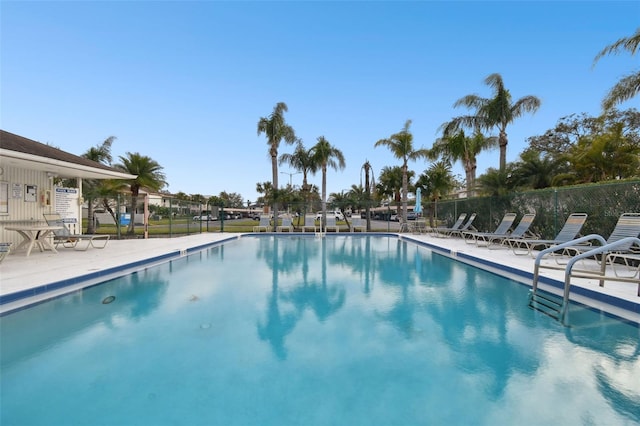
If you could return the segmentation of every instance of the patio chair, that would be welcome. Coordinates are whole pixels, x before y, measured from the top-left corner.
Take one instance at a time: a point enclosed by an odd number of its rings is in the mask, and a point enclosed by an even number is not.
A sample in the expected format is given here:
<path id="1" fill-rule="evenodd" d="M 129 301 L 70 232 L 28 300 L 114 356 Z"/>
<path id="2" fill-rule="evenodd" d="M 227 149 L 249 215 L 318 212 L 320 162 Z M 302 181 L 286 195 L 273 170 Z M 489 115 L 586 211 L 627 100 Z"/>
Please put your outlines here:
<path id="1" fill-rule="evenodd" d="M 305 217 L 305 221 L 301 231 L 305 232 L 309 229 L 313 230 L 313 232 L 318 232 L 318 227 L 315 222 L 316 222 L 316 215 L 314 214 L 306 214 Z"/>
<path id="2" fill-rule="evenodd" d="M 610 245 L 621 240 L 629 237 L 636 238 L 640 236 L 640 213 L 625 213 L 621 215 L 609 237 L 606 241 L 606 245 Z M 633 249 L 633 241 L 627 239 L 625 244 L 619 244 L 615 246 L 615 250 L 610 250 L 603 253 L 598 253 L 599 256 L 592 258 L 599 262 L 604 255 L 604 262 L 613 261 L 617 258 L 623 260 L 627 263 L 638 255 L 637 251 Z M 576 245 L 566 248 L 563 253 L 565 255 L 574 256 L 592 250 L 594 246 L 584 245 Z M 560 263 L 559 258 L 555 260 Z"/>
<path id="3" fill-rule="evenodd" d="M 588 216 L 586 213 L 572 213 L 567 219 L 563 227 L 554 239 L 539 239 L 517 238 L 507 238 L 505 241 L 510 247 L 516 255 L 520 255 L 527 254 L 533 257 L 535 257 L 532 252 L 536 248 L 547 248 L 556 245 L 568 242 L 576 238 L 579 234 Z M 518 250 L 525 250 L 519 252 Z"/>
<path id="4" fill-rule="evenodd" d="M 58 226 L 62 228 L 53 231 L 55 248 L 57 249 L 60 244 L 66 248 L 73 248 L 80 251 L 85 251 L 90 247 L 101 249 L 105 248 L 110 238 L 110 235 L 100 234 L 72 234 L 59 213 L 43 213 L 44 218 L 49 226 Z"/>
<path id="5" fill-rule="evenodd" d="M 492 235 L 489 239 L 488 237 L 487 246 L 489 249 L 501 247 L 505 247 L 505 243 L 508 238 L 515 238 L 519 239 L 524 238 L 534 238 L 535 234 L 530 233 L 529 229 L 535 219 L 536 213 L 526 213 L 521 219 L 519 223 L 515 229 L 510 233 L 503 235 Z"/>
<path id="6" fill-rule="evenodd" d="M 454 229 L 446 233 L 441 234 L 441 236 L 445 237 L 456 236 L 461 236 L 461 233 L 468 230 L 475 230 L 475 229 L 472 225 L 472 224 L 476 217 L 476 213 L 472 213 L 462 225 L 458 229 Z"/>
<path id="7" fill-rule="evenodd" d="M 281 225 L 277 226 L 276 231 L 279 232 L 284 232 L 285 230 L 289 232 L 293 232 L 294 230 L 292 223 L 292 218 L 289 216 L 284 216 L 282 219 Z"/>
<path id="8" fill-rule="evenodd" d="M 461 235 L 465 241 L 470 244 L 474 243 L 477 245 L 482 245 L 480 244 L 488 245 L 492 237 L 509 236 L 509 232 L 517 216 L 518 215 L 515 213 L 510 212 L 505 214 L 494 232 L 461 231 Z"/>
<path id="9" fill-rule="evenodd" d="M 462 213 L 451 227 L 447 228 L 448 227 L 437 227 L 433 228 L 434 237 L 435 236 L 439 236 L 437 235 L 441 233 L 444 234 L 449 234 L 454 230 L 456 230 L 460 228 L 464 222 L 465 218 L 467 217 L 467 213 Z"/>
<path id="10" fill-rule="evenodd" d="M 10 252 L 10 250 L 12 243 L 0 243 L 0 263 L 3 261 L 7 254 L 8 255 Z"/>
<path id="11" fill-rule="evenodd" d="M 267 233 L 270 226 L 270 216 L 266 215 L 261 215 L 260 217 L 259 224 L 253 227 L 253 232 L 261 232 L 261 230 L 263 230 Z"/>
<path id="12" fill-rule="evenodd" d="M 352 219 L 351 228 L 351 232 L 356 232 L 360 229 L 360 232 L 366 232 L 366 222 L 364 219 L 360 218 L 354 218 Z"/>
<path id="13" fill-rule="evenodd" d="M 422 234 L 426 233 L 428 229 L 429 229 L 427 225 L 426 218 L 419 217 L 411 224 L 409 225 L 409 229 L 412 233 L 417 234 Z"/>
<path id="14" fill-rule="evenodd" d="M 326 233 L 329 229 L 333 229 L 337 234 L 339 231 L 339 226 L 337 225 L 335 216 L 331 215 L 330 216 L 328 215 L 326 219 L 326 224 L 324 228 L 324 229 Z"/>

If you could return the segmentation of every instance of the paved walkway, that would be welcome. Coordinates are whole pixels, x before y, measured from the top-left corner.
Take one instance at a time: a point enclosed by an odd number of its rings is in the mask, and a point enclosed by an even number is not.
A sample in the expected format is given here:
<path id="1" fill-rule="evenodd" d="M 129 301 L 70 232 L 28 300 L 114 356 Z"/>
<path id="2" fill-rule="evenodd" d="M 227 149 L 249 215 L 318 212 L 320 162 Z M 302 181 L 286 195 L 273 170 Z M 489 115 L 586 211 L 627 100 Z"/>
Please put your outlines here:
<path id="1" fill-rule="evenodd" d="M 71 249 L 59 248 L 58 253 L 33 251 L 28 258 L 22 253 L 17 253 L 7 256 L 0 266 L 0 297 L 87 275 L 99 275 L 101 271 L 106 271 L 126 265 L 133 265 L 124 272 L 142 269 L 150 266 L 148 259 L 155 259 L 160 262 L 159 257 L 227 239 L 239 238 L 240 234 L 228 233 L 205 233 L 173 238 L 160 238 L 128 240 L 110 240 L 105 249 L 90 248 L 86 251 L 75 251 Z M 534 260 L 528 256 L 516 256 L 511 251 L 499 249 L 493 250 L 469 244 L 458 238 L 437 238 L 430 235 L 418 235 L 406 233 L 400 234 L 403 238 L 450 250 L 460 258 L 462 254 L 469 255 L 472 263 L 483 263 L 482 267 L 502 275 L 506 275 L 530 285 L 532 281 L 525 277 L 533 272 Z M 590 301 L 575 297 L 579 301 L 615 314 L 640 324 L 640 299 L 637 295 L 637 285 L 628 283 L 606 282 L 604 287 L 599 287 L 598 282 L 594 280 L 576 280 L 573 285 L 606 295 L 612 296 L 632 305 L 631 311 L 621 310 L 597 301 Z M 73 286 L 56 291 L 60 293 L 115 277 L 124 273 L 121 269 L 109 275 L 101 275 Z M 555 271 L 545 270 L 544 275 L 561 282 L 564 278 L 563 271 Z M 0 312 L 15 309 L 16 301 L 0 305 Z M 505 266 L 526 274 L 509 274 L 504 271 Z"/>

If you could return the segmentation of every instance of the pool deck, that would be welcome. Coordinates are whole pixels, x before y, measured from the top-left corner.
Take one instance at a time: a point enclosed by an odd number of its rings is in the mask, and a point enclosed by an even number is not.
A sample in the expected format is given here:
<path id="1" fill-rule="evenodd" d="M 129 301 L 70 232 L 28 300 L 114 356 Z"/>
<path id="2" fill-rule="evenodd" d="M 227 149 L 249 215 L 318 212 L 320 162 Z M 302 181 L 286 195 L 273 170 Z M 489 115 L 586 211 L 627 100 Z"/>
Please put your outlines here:
<path id="1" fill-rule="evenodd" d="M 90 248 L 83 252 L 60 247 L 57 254 L 49 251 L 39 252 L 36 248 L 28 258 L 21 252 L 9 254 L 0 265 L 0 313 L 13 310 L 26 303 L 30 304 L 46 298 L 71 291 L 176 258 L 222 241 L 238 238 L 243 234 L 225 233 L 203 233 L 173 238 L 160 238 L 125 240 L 111 240 L 104 249 Z M 529 256 L 516 255 L 505 249 L 492 250 L 466 243 L 459 238 L 439 238 L 426 234 L 401 233 L 400 238 L 414 241 L 441 253 L 530 285 L 535 261 Z M 576 290 L 575 300 L 616 315 L 640 325 L 640 298 L 637 294 L 637 284 L 608 281 L 601 288 L 596 280 L 579 279 L 572 281 L 572 289 Z M 551 282 L 560 283 L 564 282 L 564 270 L 542 270 L 541 274 Z M 558 293 L 558 289 L 543 283 L 540 288 Z M 339 233 L 346 235 L 356 235 L 360 234 Z"/>

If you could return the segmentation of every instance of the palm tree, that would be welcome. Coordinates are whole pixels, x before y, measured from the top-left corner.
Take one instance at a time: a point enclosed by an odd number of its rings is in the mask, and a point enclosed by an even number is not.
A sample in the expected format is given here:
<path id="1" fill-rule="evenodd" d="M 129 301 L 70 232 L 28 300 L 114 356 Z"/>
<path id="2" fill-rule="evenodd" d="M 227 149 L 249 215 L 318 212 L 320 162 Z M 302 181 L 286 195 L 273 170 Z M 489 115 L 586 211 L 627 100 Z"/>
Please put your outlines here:
<path id="1" fill-rule="evenodd" d="M 370 224 L 371 192 L 371 187 L 375 188 L 375 180 L 371 165 L 367 159 L 360 170 L 365 173 L 364 194 L 365 211 L 366 219 L 366 226 L 367 232 L 371 230 Z M 361 179 L 360 185 L 362 186 L 362 174 Z"/>
<path id="2" fill-rule="evenodd" d="M 280 156 L 279 161 L 279 165 L 287 164 L 297 171 L 301 172 L 303 175 L 302 191 L 304 195 L 305 203 L 305 214 L 307 206 L 309 190 L 308 177 L 309 172 L 314 173 L 316 172 L 319 166 L 315 161 L 309 150 L 305 148 L 301 139 L 296 140 L 296 147 L 293 153 L 285 153 Z"/>
<path id="3" fill-rule="evenodd" d="M 402 160 L 402 218 L 406 222 L 407 214 L 407 203 L 408 181 L 407 177 L 408 167 L 408 160 L 415 160 L 428 157 L 429 151 L 425 149 L 414 150 L 413 145 L 413 136 L 409 130 L 411 124 L 411 120 L 407 120 L 404 126 L 403 130 L 390 136 L 389 138 L 379 140 L 375 143 L 374 147 L 383 146 L 387 146 L 395 157 Z"/>
<path id="4" fill-rule="evenodd" d="M 521 160 L 515 163 L 512 176 L 515 185 L 533 189 L 541 189 L 549 187 L 556 183 L 555 177 L 564 172 L 563 167 L 567 160 L 555 158 L 553 156 L 544 154 L 532 149 L 526 149 L 520 156 Z"/>
<path id="5" fill-rule="evenodd" d="M 102 187 L 103 181 L 92 179 L 84 180 L 83 191 L 83 197 L 87 200 L 88 210 L 88 221 L 87 234 L 91 234 L 95 233 L 94 208 L 94 201 L 104 192 Z M 96 162 L 104 164 L 110 164 L 112 160 L 111 150 L 111 146 L 116 137 L 114 136 L 110 136 L 101 144 L 91 148 L 82 155 L 83 157 Z"/>
<path id="6" fill-rule="evenodd" d="M 475 195 L 475 185 L 477 165 L 477 155 L 483 151 L 495 147 L 498 143 L 498 139 L 494 137 L 485 137 L 480 131 L 476 131 L 473 137 L 467 137 L 462 129 L 453 130 L 454 126 L 450 123 L 446 123 L 441 126 L 443 130 L 443 136 L 437 139 L 430 151 L 429 157 L 434 160 L 440 156 L 449 162 L 461 161 L 465 172 L 467 197 L 471 197 Z"/>
<path id="7" fill-rule="evenodd" d="M 389 198 L 396 204 L 396 211 L 400 211 L 402 203 L 402 189 L 404 173 L 401 167 L 397 166 L 389 167 L 387 166 L 382 168 L 376 187 L 376 191 L 379 196 Z M 410 170 L 407 174 L 407 183 L 413 178 L 414 172 Z"/>
<path id="8" fill-rule="evenodd" d="M 272 184 L 277 194 L 278 182 L 278 165 L 277 161 L 279 144 L 283 140 L 290 145 L 296 141 L 295 133 L 292 127 L 285 122 L 284 113 L 288 111 L 287 105 L 283 102 L 278 102 L 273 111 L 269 117 L 261 117 L 258 122 L 257 127 L 257 131 L 258 135 L 265 133 L 269 147 L 269 154 L 271 158 L 272 168 Z M 273 197 L 273 210 L 274 218 L 278 218 L 278 197 Z M 274 220 L 273 230 L 276 231 L 277 220 Z"/>
<path id="9" fill-rule="evenodd" d="M 310 152 L 314 162 L 318 165 L 322 172 L 322 194 L 321 198 L 322 208 L 322 219 L 323 223 L 326 223 L 326 178 L 327 166 L 331 167 L 335 170 L 339 169 L 343 170 L 346 166 L 346 165 L 343 153 L 338 149 L 331 145 L 327 139 L 323 136 L 318 137 L 316 145 L 311 148 Z"/>
<path id="10" fill-rule="evenodd" d="M 336 208 L 342 213 L 348 228 L 350 231 L 351 226 L 346 213 L 346 209 L 350 207 L 352 212 L 357 199 L 354 196 L 354 194 L 351 190 L 346 192 L 342 191 L 339 193 L 330 193 L 332 208 Z"/>
<path id="11" fill-rule="evenodd" d="M 498 197 L 506 195 L 513 190 L 515 186 L 512 178 L 513 172 L 511 162 L 504 172 L 494 168 L 488 168 L 484 175 L 479 176 L 478 181 L 481 194 L 493 197 Z"/>
<path id="12" fill-rule="evenodd" d="M 602 103 L 603 109 L 608 110 L 612 108 L 616 105 L 634 97 L 640 90 L 640 69 L 622 78 L 609 92 L 604 98 Z M 594 59 L 594 64 L 605 55 L 616 54 L 621 50 L 627 50 L 633 55 L 636 53 L 640 44 L 640 26 L 631 37 L 625 37 L 620 39 L 604 48 Z"/>
<path id="13" fill-rule="evenodd" d="M 494 90 L 494 98 L 483 98 L 476 95 L 468 95 L 456 101 L 454 107 L 464 106 L 475 109 L 475 115 L 457 117 L 452 120 L 454 126 L 488 130 L 498 127 L 499 133 L 498 139 L 500 150 L 500 170 L 504 172 L 506 168 L 506 152 L 508 141 L 506 130 L 507 126 L 526 112 L 535 113 L 540 106 L 541 102 L 537 97 L 530 95 L 521 98 L 514 102 L 509 91 L 504 86 L 503 80 L 500 74 L 495 73 L 487 76 L 484 82 Z"/>
<path id="14" fill-rule="evenodd" d="M 583 182 L 596 182 L 623 179 L 637 176 L 640 156 L 640 146 L 627 140 L 623 135 L 623 124 L 619 123 L 606 133 L 580 139 L 570 152 L 569 160 L 579 179 Z"/>
<path id="15" fill-rule="evenodd" d="M 165 175 L 162 171 L 163 167 L 159 165 L 156 161 L 147 156 L 136 153 L 127 152 L 125 156 L 119 156 L 121 163 L 116 165 L 115 167 L 130 174 L 138 176 L 135 179 L 128 181 L 131 193 L 131 220 L 127 232 L 128 235 L 133 235 L 135 231 L 135 213 L 140 189 L 145 188 L 156 192 L 166 185 Z"/>
<path id="16" fill-rule="evenodd" d="M 431 165 L 417 180 L 416 187 L 422 187 L 425 193 L 434 203 L 434 207 L 431 211 L 430 225 L 434 226 L 437 219 L 437 201 L 456 187 L 456 182 L 451 172 L 451 165 L 449 161 L 445 160 L 441 160 Z"/>

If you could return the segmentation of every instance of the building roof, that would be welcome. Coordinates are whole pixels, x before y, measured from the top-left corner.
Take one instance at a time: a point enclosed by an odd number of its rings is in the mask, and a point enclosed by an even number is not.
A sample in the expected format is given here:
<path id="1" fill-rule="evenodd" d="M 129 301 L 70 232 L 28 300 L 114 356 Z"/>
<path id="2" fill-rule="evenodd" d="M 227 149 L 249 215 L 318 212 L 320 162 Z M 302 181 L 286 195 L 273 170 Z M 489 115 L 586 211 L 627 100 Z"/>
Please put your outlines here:
<path id="1" fill-rule="evenodd" d="M 135 175 L 124 173 L 120 170 L 61 150 L 45 144 L 5 131 L 0 129 L 0 164 L 13 166 L 22 168 L 42 170 L 50 172 L 60 177 L 71 178 L 100 179 L 135 179 Z"/>

